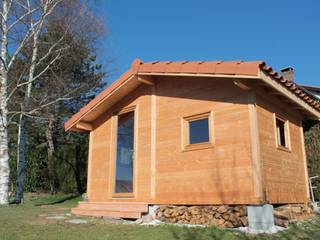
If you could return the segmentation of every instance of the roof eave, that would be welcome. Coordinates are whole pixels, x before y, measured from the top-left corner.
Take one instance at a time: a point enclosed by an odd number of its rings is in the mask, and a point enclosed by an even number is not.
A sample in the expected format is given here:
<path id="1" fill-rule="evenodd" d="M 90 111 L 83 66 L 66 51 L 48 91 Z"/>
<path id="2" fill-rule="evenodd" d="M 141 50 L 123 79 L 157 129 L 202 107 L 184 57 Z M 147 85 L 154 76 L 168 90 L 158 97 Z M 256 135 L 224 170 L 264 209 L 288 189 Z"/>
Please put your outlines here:
<path id="1" fill-rule="evenodd" d="M 135 74 L 130 70 L 125 73 L 129 76 L 127 76 L 115 82 L 107 88 L 95 98 L 92 100 L 86 105 L 78 112 L 69 119 L 64 125 L 65 131 L 70 131 L 68 130 L 77 131 L 83 131 L 83 130 L 76 127 L 77 123 L 82 122 L 80 121 L 103 103 L 109 98 L 119 91 L 127 82 L 132 80 L 134 78 Z"/>
<path id="2" fill-rule="evenodd" d="M 281 93 L 288 98 L 294 102 L 307 112 L 314 117 L 313 120 L 320 120 L 320 111 L 317 110 L 301 99 L 297 96 L 291 91 L 290 91 L 280 83 L 277 81 L 271 76 L 266 73 L 262 70 L 261 70 L 259 74 L 260 76 L 259 78 L 267 84 L 277 91 Z"/>

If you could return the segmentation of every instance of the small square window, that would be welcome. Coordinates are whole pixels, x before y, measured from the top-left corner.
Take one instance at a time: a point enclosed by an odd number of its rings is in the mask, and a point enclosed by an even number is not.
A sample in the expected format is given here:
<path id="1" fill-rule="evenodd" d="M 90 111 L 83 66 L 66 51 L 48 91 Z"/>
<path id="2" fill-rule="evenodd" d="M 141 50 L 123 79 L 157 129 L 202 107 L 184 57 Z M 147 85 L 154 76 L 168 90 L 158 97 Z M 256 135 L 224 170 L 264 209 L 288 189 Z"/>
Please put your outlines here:
<path id="1" fill-rule="evenodd" d="M 200 143 L 209 142 L 209 120 L 208 118 L 204 118 L 204 119 L 189 121 L 189 144 L 195 144 Z"/>
<path id="2" fill-rule="evenodd" d="M 276 129 L 277 141 L 277 145 L 283 147 L 288 147 L 287 130 L 287 125 L 286 121 L 283 120 L 279 118 L 276 118 Z"/>
<path id="3" fill-rule="evenodd" d="M 213 119 L 212 112 L 203 113 L 186 117 L 183 118 L 182 139 L 182 147 L 185 151 L 201 149 L 209 148 L 213 148 L 213 135 L 212 131 L 213 125 Z"/>

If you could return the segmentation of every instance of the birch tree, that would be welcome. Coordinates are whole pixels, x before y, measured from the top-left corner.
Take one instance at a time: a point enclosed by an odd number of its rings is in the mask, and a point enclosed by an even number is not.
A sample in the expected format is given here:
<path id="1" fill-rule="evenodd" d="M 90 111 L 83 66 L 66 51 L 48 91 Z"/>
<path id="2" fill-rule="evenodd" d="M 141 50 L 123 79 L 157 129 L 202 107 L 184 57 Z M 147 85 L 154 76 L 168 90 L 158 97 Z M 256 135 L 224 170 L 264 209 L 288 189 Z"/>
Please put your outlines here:
<path id="1" fill-rule="evenodd" d="M 7 97 L 7 90 L 8 78 L 7 80 L 8 72 L 8 55 L 7 51 L 8 39 L 8 16 L 11 6 L 11 1 L 3 1 L 2 5 L 1 20 L 1 51 L 0 55 L 1 59 L 0 64 L 0 101 L 1 110 L 0 115 L 0 204 L 8 204 L 8 187 L 10 170 L 9 167 L 8 142 L 8 133 L 7 124 L 8 120 Z"/>
<path id="2" fill-rule="evenodd" d="M 0 118 L 0 204 L 8 204 L 9 165 L 8 144 L 8 125 L 19 115 L 19 120 L 17 124 L 19 126 L 18 131 L 19 135 L 18 140 L 18 151 L 19 163 L 17 187 L 16 202 L 21 202 L 23 190 L 23 186 L 25 171 L 25 147 L 26 135 L 25 131 L 26 125 L 26 118 L 31 116 L 40 109 L 47 107 L 61 101 L 68 99 L 67 97 L 61 96 L 49 102 L 45 101 L 34 109 L 31 108 L 30 103 L 33 87 L 35 82 L 40 80 L 43 75 L 50 69 L 51 65 L 60 59 L 64 51 L 69 46 L 62 46 L 58 43 L 64 39 L 64 34 L 62 34 L 61 39 L 47 47 L 47 52 L 39 57 L 39 37 L 46 25 L 49 19 L 58 6 L 67 2 L 73 2 L 71 0 L 2 0 L 2 9 L 0 13 L 1 19 L 1 26 L 0 81 L 1 86 L 0 93 L 0 103 L 1 107 Z M 28 46 L 31 50 L 31 54 L 24 61 L 28 63 L 18 79 L 10 79 L 10 72 L 19 58 L 23 58 L 22 53 Z M 23 97 L 19 105 L 20 109 L 17 111 L 9 111 L 8 106 L 8 101 L 18 92 L 23 93 Z M 75 16 L 67 16 L 70 25 L 77 20 Z M 77 10 L 77 14 L 81 14 L 81 8 Z M 43 82 L 48 79 L 42 78 Z"/>
<path id="3" fill-rule="evenodd" d="M 66 64 L 64 56 L 70 54 L 70 49 L 75 42 L 69 38 L 80 38 L 78 40 L 86 43 L 93 42 L 97 36 L 100 36 L 102 27 L 96 19 L 91 16 L 84 1 L 77 0 L 53 1 L 53 0 L 44 4 L 36 27 L 33 26 L 35 22 L 31 17 L 29 24 L 32 37 L 26 47 L 29 48 L 29 53 L 24 58 L 30 58 L 26 73 L 20 74 L 26 80 L 18 83 L 11 93 L 18 89 L 23 90 L 24 97 L 20 105 L 20 112 L 12 112 L 12 114 L 20 114 L 18 125 L 18 172 L 16 192 L 16 203 L 20 203 L 23 196 L 23 192 L 25 173 L 25 164 L 26 126 L 27 118 L 36 118 L 45 119 L 50 124 L 55 120 L 49 115 L 43 116 L 42 111 L 47 109 L 53 107 L 61 101 L 69 100 L 79 94 L 83 88 L 88 89 L 92 85 L 83 82 L 76 87 L 72 82 L 73 88 L 69 86 L 70 80 L 65 76 L 56 77 L 58 73 L 54 67 L 59 63 L 62 65 Z M 52 153 L 53 144 L 48 141 L 48 164 L 50 166 L 49 176 L 52 176 L 51 180 L 51 192 L 54 192 L 54 168 Z M 32 97 L 33 88 L 40 84 L 44 85 L 47 90 L 42 94 L 36 94 L 38 98 Z M 50 37 L 50 34 L 55 34 L 54 38 Z M 52 88 L 56 90 L 53 94 Z"/>
<path id="4" fill-rule="evenodd" d="M 0 118 L 0 204 L 8 204 L 8 187 L 10 171 L 9 166 L 8 143 L 8 98 L 11 96 L 8 93 L 9 78 L 8 80 L 9 72 L 20 52 L 32 35 L 30 29 L 25 32 L 20 42 L 16 45 L 10 45 L 11 34 L 20 30 L 23 31 L 23 27 L 18 25 L 23 21 L 38 11 L 39 7 L 34 8 L 28 7 L 28 5 L 20 1 L 8 0 L 2 0 L 2 8 L 0 12 L 1 22 L 1 37 L 0 70 L 0 82 L 1 86 L 0 93 L 0 103 L 1 107 Z M 34 26 L 40 23 L 37 21 Z M 9 54 L 9 49 L 12 50 Z"/>
<path id="5" fill-rule="evenodd" d="M 16 203 L 21 203 L 23 196 L 23 187 L 25 175 L 25 146 L 26 118 L 25 113 L 29 111 L 29 107 L 33 82 L 43 74 L 50 66 L 55 61 L 59 59 L 60 53 L 56 54 L 53 59 L 39 74 L 35 75 L 36 66 L 40 64 L 43 59 L 50 56 L 52 51 L 55 47 L 54 43 L 51 48 L 44 57 L 38 60 L 39 36 L 44 26 L 45 21 L 48 17 L 52 13 L 54 9 L 62 0 L 48 0 L 41 3 L 42 12 L 37 24 L 34 22 L 32 14 L 30 18 L 29 29 L 33 37 L 32 42 L 32 50 L 30 67 L 29 68 L 27 81 L 23 83 L 26 87 L 26 91 L 24 96 L 24 100 L 21 104 L 21 109 L 19 126 L 18 131 L 18 171 L 16 193 Z M 28 11 L 32 11 L 31 10 L 29 2 L 27 2 Z"/>

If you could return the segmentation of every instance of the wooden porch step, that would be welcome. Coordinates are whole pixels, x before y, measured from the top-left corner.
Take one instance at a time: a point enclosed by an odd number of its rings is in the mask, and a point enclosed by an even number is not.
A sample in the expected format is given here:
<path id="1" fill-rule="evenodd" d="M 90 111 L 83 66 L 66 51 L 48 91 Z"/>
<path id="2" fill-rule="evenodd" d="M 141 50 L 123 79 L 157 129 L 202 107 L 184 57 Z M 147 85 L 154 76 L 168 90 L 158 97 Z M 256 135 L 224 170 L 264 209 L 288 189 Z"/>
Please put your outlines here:
<path id="1" fill-rule="evenodd" d="M 84 209 L 74 208 L 71 211 L 72 213 L 76 215 L 89 216 L 104 217 L 123 218 L 129 218 L 136 219 L 141 218 L 141 212 L 135 212 L 117 211 L 98 210 L 91 210 L 93 209 L 88 210 Z"/>
<path id="2" fill-rule="evenodd" d="M 148 212 L 148 204 L 139 202 L 79 202 L 78 206 L 70 211 L 76 215 L 93 216 L 104 217 L 127 218 L 131 218 L 135 219 L 141 217 L 142 213 Z"/>
<path id="3" fill-rule="evenodd" d="M 144 203 L 136 202 L 79 202 L 78 208 L 81 209 L 100 210 L 117 211 L 136 212 L 148 212 L 148 204 Z"/>

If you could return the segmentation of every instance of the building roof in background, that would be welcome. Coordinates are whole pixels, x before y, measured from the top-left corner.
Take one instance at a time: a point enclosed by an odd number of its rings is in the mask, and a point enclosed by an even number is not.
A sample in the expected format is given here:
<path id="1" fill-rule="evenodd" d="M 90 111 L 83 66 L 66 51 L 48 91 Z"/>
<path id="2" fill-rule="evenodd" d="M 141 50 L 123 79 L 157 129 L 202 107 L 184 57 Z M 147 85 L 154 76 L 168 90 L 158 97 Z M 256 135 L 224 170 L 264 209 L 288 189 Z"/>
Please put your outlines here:
<path id="1" fill-rule="evenodd" d="M 301 85 L 300 83 L 300 87 L 304 88 L 304 89 L 312 94 L 320 100 L 320 86 L 315 86 L 305 85 Z"/>

